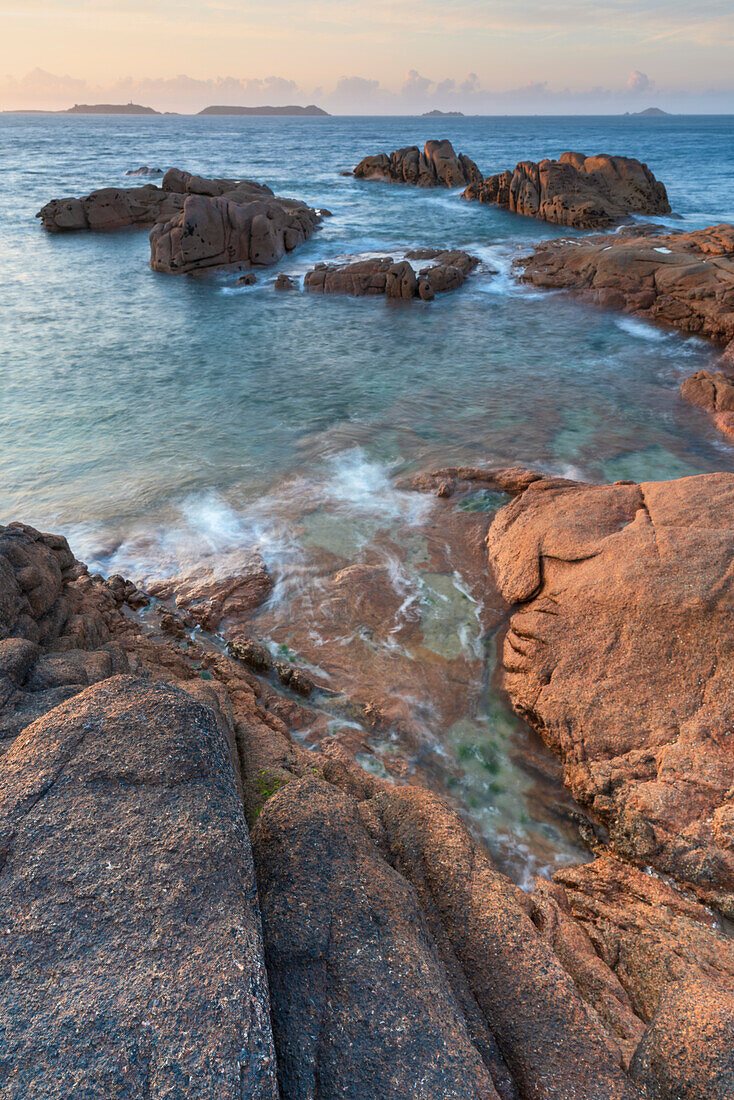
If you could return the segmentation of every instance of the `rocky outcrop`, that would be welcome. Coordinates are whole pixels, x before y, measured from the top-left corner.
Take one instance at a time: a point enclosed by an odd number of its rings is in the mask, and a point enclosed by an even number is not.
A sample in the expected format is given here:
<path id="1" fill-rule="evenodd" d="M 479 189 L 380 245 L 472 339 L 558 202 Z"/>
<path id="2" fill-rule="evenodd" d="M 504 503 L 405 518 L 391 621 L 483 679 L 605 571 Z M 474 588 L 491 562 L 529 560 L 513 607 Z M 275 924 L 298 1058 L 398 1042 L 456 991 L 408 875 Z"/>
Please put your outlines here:
<path id="1" fill-rule="evenodd" d="M 359 179 L 406 183 L 422 187 L 463 187 L 481 180 L 481 174 L 475 163 L 463 153 L 456 154 L 450 141 L 444 139 L 427 141 L 422 153 L 416 145 L 400 149 L 388 154 L 383 153 L 364 158 L 354 169 L 354 176 Z"/>
<path id="2" fill-rule="evenodd" d="M 531 256 L 520 261 L 523 280 L 539 287 L 569 290 L 602 307 L 623 310 L 645 319 L 664 324 L 723 343 L 734 340 L 734 226 L 725 224 L 687 233 L 660 234 L 636 229 L 622 229 L 617 235 L 544 242 Z"/>
<path id="3" fill-rule="evenodd" d="M 4 752 L 20 732 L 34 720 L 87 687 L 116 673 L 128 671 L 127 656 L 110 629 L 110 618 L 117 613 L 119 598 L 125 599 L 124 581 L 120 592 L 114 578 L 106 584 L 90 577 L 74 558 L 64 537 L 43 534 L 25 525 L 13 524 L 0 528 L 0 753 Z"/>
<path id="4" fill-rule="evenodd" d="M 319 217 L 313 209 L 298 201 L 277 198 L 242 200 L 228 196 L 218 197 L 186 195 L 181 211 L 169 220 L 155 225 L 150 234 L 151 266 L 154 270 L 178 274 L 237 264 L 269 265 L 274 263 L 308 239 L 318 225 Z"/>
<path id="5" fill-rule="evenodd" d="M 696 372 L 682 383 L 680 390 L 682 396 L 693 405 L 703 409 L 711 414 L 718 429 L 724 434 L 734 440 L 734 378 L 720 369 L 716 371 L 702 370 Z"/>
<path id="6" fill-rule="evenodd" d="M 633 158 L 604 155 L 588 156 L 568 151 L 558 161 L 548 160 L 519 162 L 514 169 L 471 182 L 464 194 L 464 198 L 500 206 L 512 212 L 558 224 L 583 229 L 602 229 L 625 219 L 631 214 L 660 215 L 670 213 L 666 189 L 645 164 Z"/>
<path id="7" fill-rule="evenodd" d="M 458 289 L 479 263 L 478 259 L 462 251 L 426 250 L 436 262 L 416 271 L 407 259 L 395 262 L 391 257 L 364 260 L 343 264 L 319 264 L 305 275 L 304 286 L 307 290 L 330 294 L 343 294 L 353 296 L 384 296 L 391 298 L 433 300 L 436 294 Z"/>
<path id="8" fill-rule="evenodd" d="M 72 698 L 27 728 L 1 762 L 0 829 L 4 851 L 0 890 L 5 923 L 0 961 L 3 1096 L 92 1097 L 108 1096 L 277 1098 L 275 1064 L 257 898 L 248 834 L 228 741 L 213 711 L 179 690 L 132 677 L 112 677 Z"/>
<path id="9" fill-rule="evenodd" d="M 734 916 L 734 836 L 731 795 L 734 778 L 734 634 L 731 563 L 734 546 L 734 475 L 710 474 L 668 482 L 593 486 L 555 480 L 536 481 L 494 518 L 487 541 L 490 561 L 503 596 L 515 608 L 502 652 L 502 681 L 516 709 L 528 718 L 563 761 L 566 778 L 577 800 L 608 830 L 611 847 L 620 855 L 668 874 L 730 917 Z"/>
<path id="10" fill-rule="evenodd" d="M 247 180 L 223 179 L 208 179 L 173 168 L 164 173 L 160 188 L 153 184 L 130 188 L 106 188 L 92 192 L 83 198 L 69 198 L 50 200 L 37 215 L 44 228 L 52 232 L 72 230 L 113 230 L 132 227 L 149 227 L 161 220 L 168 220 L 182 209 L 187 195 L 218 197 L 226 196 L 233 202 L 248 202 L 272 197 L 272 191 L 266 186 Z"/>
<path id="11" fill-rule="evenodd" d="M 71 697 L 46 698 L 0 761 L 0 892 L 6 916 L 0 946 L 0 1024 L 4 1032 L 0 1093 L 9 1097 L 188 1096 L 299 1100 L 427 1100 L 432 1097 L 532 1100 L 717 1100 L 731 1092 L 732 946 L 709 911 L 659 878 L 604 854 L 586 866 L 565 869 L 527 894 L 501 874 L 449 804 L 428 789 L 376 779 L 358 766 L 330 729 L 311 752 L 289 732 L 314 718 L 252 675 L 239 658 L 266 675 L 273 660 L 250 643 L 232 644 L 232 657 L 189 640 L 174 609 L 146 609 L 144 627 L 131 612 L 145 597 L 127 581 L 90 576 L 61 539 L 15 524 L 0 530 L 0 654 L 15 679 L 0 697 L 3 716 L 21 682 L 60 656 L 116 651 L 134 675 L 99 674 L 94 684 L 63 681 Z M 458 468 L 436 472 L 422 488 L 481 484 L 527 496 L 554 491 L 536 473 Z M 696 531 L 678 559 L 693 561 L 692 547 L 714 543 L 717 528 L 702 526 L 703 504 L 696 494 L 678 502 Z M 687 777 L 693 805 L 720 765 L 710 743 L 697 782 Z M 724 716 L 725 689 L 713 675 L 706 680 L 706 706 Z M 687 603 L 673 590 L 682 648 L 690 643 Z M 206 592 L 191 605 L 218 616 L 229 607 Z M 713 606 L 722 604 L 724 587 L 710 584 L 716 569 L 700 569 Z M 643 487 L 661 544 L 665 536 L 650 487 Z M 576 533 L 604 511 L 586 500 Z M 350 578 L 338 582 L 344 608 L 356 604 Z M 727 495 L 719 484 L 709 487 L 725 515 Z M 354 613 L 380 617 L 378 602 Z M 624 534 L 619 508 L 610 524 Z"/>
<path id="12" fill-rule="evenodd" d="M 223 622 L 241 617 L 260 605 L 271 593 L 273 584 L 263 559 L 258 553 L 245 553 L 234 551 L 217 557 L 216 568 L 205 561 L 187 573 L 149 584 L 146 591 L 162 600 L 175 600 L 176 607 L 186 613 L 189 620 L 209 631 L 218 630 Z"/>

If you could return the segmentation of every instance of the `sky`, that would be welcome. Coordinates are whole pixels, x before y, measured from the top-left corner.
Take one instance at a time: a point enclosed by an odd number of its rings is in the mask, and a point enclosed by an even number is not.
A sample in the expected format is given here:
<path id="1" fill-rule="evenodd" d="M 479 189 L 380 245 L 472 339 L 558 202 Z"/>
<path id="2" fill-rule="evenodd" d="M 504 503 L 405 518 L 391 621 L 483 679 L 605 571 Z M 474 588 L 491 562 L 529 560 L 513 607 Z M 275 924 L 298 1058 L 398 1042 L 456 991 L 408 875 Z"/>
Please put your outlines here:
<path id="1" fill-rule="evenodd" d="M 734 2 L 728 0 L 411 0 L 174 0 L 0 0 L 0 109 L 62 109 L 78 102 L 137 102 L 162 110 L 195 111 L 212 104 L 316 103 L 333 113 L 410 114 L 434 108 L 486 114 L 619 113 L 655 105 L 670 111 L 734 113 Z"/>

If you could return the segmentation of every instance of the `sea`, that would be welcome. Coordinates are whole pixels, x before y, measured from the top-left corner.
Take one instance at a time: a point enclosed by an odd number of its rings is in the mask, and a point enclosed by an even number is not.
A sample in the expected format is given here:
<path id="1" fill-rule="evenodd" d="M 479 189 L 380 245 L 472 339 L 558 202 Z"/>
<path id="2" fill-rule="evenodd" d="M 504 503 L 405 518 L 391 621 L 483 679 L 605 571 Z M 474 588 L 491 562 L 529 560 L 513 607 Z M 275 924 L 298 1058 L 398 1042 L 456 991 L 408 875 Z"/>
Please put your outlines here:
<path id="1" fill-rule="evenodd" d="M 0 117 L 0 523 L 18 520 L 67 536 L 76 555 L 102 574 L 122 573 L 143 584 L 257 550 L 276 583 L 262 622 L 265 641 L 299 654 L 291 616 L 317 606 L 330 572 L 346 563 L 386 561 L 398 589 L 397 618 L 431 607 L 431 630 L 408 660 L 465 651 L 477 680 L 459 719 L 416 699 L 427 746 L 447 793 L 507 871 L 522 885 L 584 855 L 572 825 L 572 808 L 550 757 L 543 774 L 547 798 L 537 798 L 539 746 L 496 688 L 497 645 L 483 631 L 477 589 L 468 589 L 458 554 L 437 579 L 414 550 L 419 533 L 442 520 L 438 502 L 398 487 L 410 474 L 448 464 L 519 465 L 594 482 L 664 479 L 717 470 L 734 471 L 734 448 L 718 434 L 707 416 L 679 399 L 681 379 L 713 362 L 717 352 L 705 342 L 521 284 L 512 265 L 538 242 L 568 231 L 462 199 L 461 193 L 357 180 L 346 174 L 363 156 L 445 136 L 486 174 L 569 150 L 637 156 L 666 184 L 674 216 L 655 220 L 669 227 L 694 228 L 734 220 L 734 117 L 386 117 L 82 116 L 3 113 Z M 145 182 L 125 174 L 142 165 L 265 182 L 275 191 L 332 212 L 311 240 L 273 268 L 258 269 L 256 285 L 239 287 L 232 272 L 191 279 L 152 272 L 146 230 L 49 235 L 34 216 L 48 199 Z M 279 270 L 300 277 L 318 261 L 402 254 L 419 246 L 466 249 L 481 258 L 481 267 L 462 289 L 427 303 L 343 298 L 272 290 Z M 400 732 L 382 731 L 361 762 L 374 771 Z M 371 644 L 394 646 L 392 627 Z M 318 666 L 318 637 L 307 655 Z M 475 505 L 490 511 L 501 503 L 492 499 Z M 468 603 L 467 616 L 457 616 L 458 600 Z"/>

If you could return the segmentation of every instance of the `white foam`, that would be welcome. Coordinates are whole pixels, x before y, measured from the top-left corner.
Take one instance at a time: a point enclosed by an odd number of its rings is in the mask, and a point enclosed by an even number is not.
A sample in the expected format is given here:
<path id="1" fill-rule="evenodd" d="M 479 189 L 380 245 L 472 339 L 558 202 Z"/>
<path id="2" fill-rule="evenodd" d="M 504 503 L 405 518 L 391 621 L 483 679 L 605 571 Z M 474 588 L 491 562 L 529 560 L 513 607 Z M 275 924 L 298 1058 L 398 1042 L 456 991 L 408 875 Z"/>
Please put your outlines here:
<path id="1" fill-rule="evenodd" d="M 628 334 L 637 338 L 653 342 L 657 342 L 664 341 L 669 338 L 669 334 L 657 329 L 643 321 L 628 317 L 616 318 L 616 323 L 618 327 Z"/>

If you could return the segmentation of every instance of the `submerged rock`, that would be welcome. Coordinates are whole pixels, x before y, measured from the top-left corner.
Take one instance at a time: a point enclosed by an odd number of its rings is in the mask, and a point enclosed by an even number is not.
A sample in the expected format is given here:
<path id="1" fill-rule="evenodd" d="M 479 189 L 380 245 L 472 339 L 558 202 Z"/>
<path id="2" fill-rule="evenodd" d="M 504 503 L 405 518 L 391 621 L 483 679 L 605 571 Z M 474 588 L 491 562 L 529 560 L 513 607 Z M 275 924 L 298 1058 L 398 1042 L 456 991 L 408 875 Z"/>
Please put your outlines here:
<path id="1" fill-rule="evenodd" d="M 490 562 L 503 596 L 514 608 L 502 655 L 502 681 L 516 709 L 531 722 L 561 759 L 573 795 L 609 830 L 610 844 L 619 855 L 669 874 L 729 917 L 734 917 L 734 824 L 730 794 L 734 780 L 734 622 L 731 563 L 734 552 L 734 474 L 709 474 L 668 482 L 593 486 L 558 480 L 536 481 L 494 518 L 487 540 Z"/>
<path id="2" fill-rule="evenodd" d="M 477 258 L 458 250 L 444 252 L 431 250 L 432 256 L 438 262 L 417 272 L 407 260 L 395 262 L 391 257 L 362 260 L 344 264 L 319 264 L 305 275 L 304 284 L 306 289 L 323 293 L 356 296 L 384 296 L 391 298 L 432 300 L 436 294 L 459 288 L 480 262 Z"/>
<path id="3" fill-rule="evenodd" d="M 162 169 L 148 166 L 142 166 L 136 169 L 130 169 L 125 172 L 126 176 L 146 177 L 155 176 L 162 176 L 164 173 Z"/>
<path id="4" fill-rule="evenodd" d="M 556 224 L 585 229 L 604 228 L 627 218 L 629 214 L 670 214 L 666 189 L 645 164 L 633 158 L 605 155 L 588 156 L 568 151 L 557 161 L 546 159 L 537 163 L 528 161 L 518 163 L 513 171 L 507 171 L 476 181 L 471 181 L 464 194 L 465 198 L 504 207 L 512 212 L 541 219 Z"/>
<path id="5" fill-rule="evenodd" d="M 460 187 L 481 180 L 481 174 L 475 163 L 463 153 L 456 154 L 450 141 L 444 139 L 427 141 L 422 153 L 416 145 L 396 150 L 388 155 L 384 153 L 364 158 L 355 168 L 353 173 L 356 178 L 413 184 L 422 187 Z"/>
<path id="6" fill-rule="evenodd" d="M 214 566 L 204 561 L 187 572 L 162 580 L 152 582 L 147 586 L 148 593 L 160 599 L 174 599 L 177 608 L 186 612 L 202 629 L 214 631 L 229 620 L 237 620 L 264 602 L 272 591 L 273 583 L 262 557 L 256 552 L 232 551 L 218 558 Z"/>

